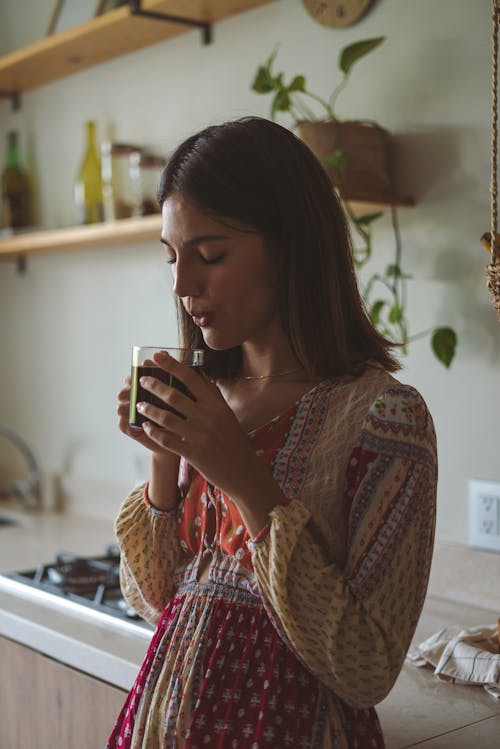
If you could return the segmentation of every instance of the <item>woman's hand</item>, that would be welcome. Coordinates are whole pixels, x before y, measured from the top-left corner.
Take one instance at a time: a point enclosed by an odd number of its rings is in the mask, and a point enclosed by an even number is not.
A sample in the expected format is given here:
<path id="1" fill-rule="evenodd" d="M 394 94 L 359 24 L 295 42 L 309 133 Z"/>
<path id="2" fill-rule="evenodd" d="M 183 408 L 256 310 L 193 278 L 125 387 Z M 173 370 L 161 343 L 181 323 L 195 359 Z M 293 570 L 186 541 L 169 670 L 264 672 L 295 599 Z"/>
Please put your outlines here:
<path id="1" fill-rule="evenodd" d="M 118 403 L 117 407 L 118 421 L 118 425 L 121 432 L 127 436 L 130 437 L 145 447 L 153 452 L 163 452 L 157 442 L 150 439 L 145 431 L 140 428 L 130 426 L 129 421 L 130 400 L 131 386 L 131 379 L 129 375 L 125 379 L 125 384 L 118 394 Z"/>
<path id="2" fill-rule="evenodd" d="M 118 402 L 117 411 L 119 419 L 118 423 L 120 431 L 130 437 L 152 452 L 152 462 L 148 493 L 149 499 L 156 509 L 170 511 L 179 503 L 179 494 L 177 485 L 179 462 L 179 456 L 163 448 L 155 441 L 151 439 L 143 429 L 130 426 L 129 421 L 130 397 L 131 388 L 130 387 L 131 379 L 128 375 L 125 380 L 125 385 L 118 394 Z"/>
<path id="3" fill-rule="evenodd" d="M 153 444 L 156 451 L 171 451 L 186 458 L 210 482 L 229 494 L 236 477 L 237 467 L 243 465 L 248 471 L 248 464 L 257 460 L 248 437 L 242 429 L 234 414 L 225 401 L 219 389 L 206 375 L 187 365 L 181 363 L 162 351 L 154 356 L 155 364 L 183 383 L 192 396 L 185 395 L 181 390 L 170 386 L 153 377 L 142 377 L 140 381 L 142 387 L 153 394 L 177 413 L 144 402 L 138 403 L 136 408 L 146 420 L 142 428 L 148 444 Z"/>
<path id="4" fill-rule="evenodd" d="M 258 532 L 267 521 L 268 513 L 284 496 L 268 471 L 256 455 L 248 435 L 242 429 L 235 415 L 224 399 L 219 389 L 207 376 L 161 352 L 153 357 L 157 365 L 182 382 L 192 395 L 194 399 L 152 377 L 140 378 L 141 385 L 171 408 L 175 409 L 175 413 L 144 402 L 138 405 L 138 410 L 147 420 L 142 427 L 149 444 L 154 443 L 156 450 L 170 451 L 182 456 L 210 482 L 219 488 L 238 504 L 250 531 Z"/>

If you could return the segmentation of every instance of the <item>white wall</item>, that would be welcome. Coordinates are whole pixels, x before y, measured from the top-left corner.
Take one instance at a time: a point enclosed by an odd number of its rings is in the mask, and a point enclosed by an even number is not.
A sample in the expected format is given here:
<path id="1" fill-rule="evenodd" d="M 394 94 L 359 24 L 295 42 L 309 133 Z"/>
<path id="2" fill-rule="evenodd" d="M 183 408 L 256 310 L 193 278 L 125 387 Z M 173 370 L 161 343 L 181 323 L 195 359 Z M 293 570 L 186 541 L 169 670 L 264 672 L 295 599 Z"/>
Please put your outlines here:
<path id="1" fill-rule="evenodd" d="M 471 477 L 500 480 L 498 452 L 500 329 L 483 282 L 487 256 L 478 239 L 489 227 L 490 116 L 490 0 L 379 0 L 363 21 L 346 30 L 324 29 L 307 15 L 300 0 L 277 0 L 265 7 L 215 25 L 213 45 L 204 47 L 196 31 L 101 65 L 23 95 L 21 111 L 13 112 L 8 102 L 0 102 L 0 149 L 9 128 L 20 128 L 25 157 L 36 177 L 41 218 L 45 226 L 63 226 L 72 222 L 72 182 L 82 153 L 84 120 L 95 117 L 102 136 L 112 132 L 117 139 L 146 143 L 166 153 L 188 134 L 208 124 L 247 114 L 268 115 L 268 100 L 251 92 L 250 83 L 257 66 L 279 42 L 278 65 L 289 74 L 305 73 L 311 89 L 327 96 L 339 79 L 335 66 L 339 48 L 355 40 L 385 34 L 387 42 L 354 70 L 350 85 L 339 100 L 339 116 L 374 119 L 398 135 L 399 177 L 404 187 L 418 199 L 416 207 L 400 211 L 406 269 L 415 277 L 409 288 L 410 323 L 414 332 L 439 324 L 451 324 L 460 336 L 456 360 L 448 372 L 433 358 L 427 338 L 413 344 L 400 378 L 422 390 L 436 422 L 440 459 L 438 535 L 444 539 L 467 541 L 467 482 Z M 114 398 L 128 369 L 131 343 L 166 343 L 176 340 L 175 320 L 166 264 L 160 246 L 154 242 L 145 245 L 30 258 L 26 275 L 18 275 L 13 263 L 0 263 L 0 418 L 20 430 L 35 449 L 47 476 L 67 469 L 88 477 L 134 481 L 148 469 L 145 456 L 116 431 Z M 388 216 L 378 223 L 375 234 L 376 264 L 389 261 L 393 243 Z M 4 49 L 13 43 L 14 17 L 23 4 L 17 0 L 0 1 Z"/>

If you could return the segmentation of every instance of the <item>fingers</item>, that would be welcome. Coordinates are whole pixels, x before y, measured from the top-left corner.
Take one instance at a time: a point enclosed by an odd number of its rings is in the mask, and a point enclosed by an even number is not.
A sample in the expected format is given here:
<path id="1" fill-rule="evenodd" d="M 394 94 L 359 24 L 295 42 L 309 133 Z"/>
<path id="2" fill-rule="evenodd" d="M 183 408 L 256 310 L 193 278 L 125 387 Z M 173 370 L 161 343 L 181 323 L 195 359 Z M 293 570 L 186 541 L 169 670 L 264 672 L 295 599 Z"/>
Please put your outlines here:
<path id="1" fill-rule="evenodd" d="M 146 401 L 137 404 L 137 408 L 142 414 L 163 425 L 165 410 L 174 411 L 177 417 L 184 419 L 194 415 L 193 409 L 198 405 L 198 401 L 193 398 L 190 390 L 186 393 L 186 386 L 176 376 L 172 375 L 178 383 L 171 385 L 153 376 L 144 376 L 140 378 L 140 382 L 141 388 L 155 397 L 153 401 L 157 399 L 163 404 L 158 408 L 153 407 L 148 410 L 141 410 L 141 404 L 144 409 L 149 405 Z M 179 388 L 183 387 L 184 391 Z"/>
<path id="2" fill-rule="evenodd" d="M 125 377 L 125 384 L 121 389 L 118 394 L 118 400 L 121 402 L 129 400 L 130 396 L 131 379 L 129 375 Z"/>
<path id="3" fill-rule="evenodd" d="M 126 376 L 124 385 L 118 393 L 117 399 L 118 401 L 117 412 L 120 417 L 126 413 L 128 417 L 128 410 L 130 402 L 130 388 L 131 380 L 130 376 Z"/>
<path id="4" fill-rule="evenodd" d="M 200 377 L 196 367 L 192 367 L 189 365 L 179 362 L 165 351 L 161 351 L 154 355 L 155 363 L 161 368 L 174 376 L 184 384 L 197 400 L 198 394 L 202 395 L 202 391 L 199 386 L 205 381 Z"/>
<path id="5" fill-rule="evenodd" d="M 129 419 L 130 403 L 130 376 L 125 377 L 125 384 L 118 394 L 118 402 L 116 410 L 118 418 L 118 424 L 120 431 L 129 436 L 135 436 L 135 433 L 130 431 Z"/>
<path id="6" fill-rule="evenodd" d="M 164 429 L 172 432 L 179 433 L 182 429 L 181 424 L 186 421 L 186 417 L 178 410 L 166 404 L 165 407 L 159 407 L 146 402 L 141 402 L 137 404 L 137 410 L 143 417 Z"/>
<path id="7" fill-rule="evenodd" d="M 149 440 L 163 450 L 175 453 L 181 457 L 185 452 L 185 442 L 182 437 L 161 427 L 150 421 L 143 422 L 142 429 Z"/>
<path id="8" fill-rule="evenodd" d="M 129 419 L 129 415 L 130 407 L 128 402 L 122 402 L 118 404 L 116 411 L 119 421 L 125 421 L 128 425 Z"/>
<path id="9" fill-rule="evenodd" d="M 129 434 L 130 427 L 129 422 L 129 414 L 130 406 L 129 401 L 119 401 L 116 411 L 118 418 L 118 426 L 121 431 L 126 434 Z"/>
<path id="10" fill-rule="evenodd" d="M 124 385 L 118 394 L 118 401 L 116 411 L 118 418 L 118 428 L 123 434 L 137 442 L 153 452 L 164 452 L 169 449 L 162 444 L 167 441 L 164 438 L 155 440 L 150 438 L 147 430 L 140 427 L 134 427 L 130 425 L 129 420 L 130 404 L 131 378 L 127 375 Z M 157 435 L 165 430 L 159 427 L 155 427 Z M 148 425 L 153 427 L 153 424 Z"/>
<path id="11" fill-rule="evenodd" d="M 119 405 L 125 403 L 129 403 L 130 401 L 130 388 L 122 388 L 124 389 L 120 390 L 117 397 Z"/>

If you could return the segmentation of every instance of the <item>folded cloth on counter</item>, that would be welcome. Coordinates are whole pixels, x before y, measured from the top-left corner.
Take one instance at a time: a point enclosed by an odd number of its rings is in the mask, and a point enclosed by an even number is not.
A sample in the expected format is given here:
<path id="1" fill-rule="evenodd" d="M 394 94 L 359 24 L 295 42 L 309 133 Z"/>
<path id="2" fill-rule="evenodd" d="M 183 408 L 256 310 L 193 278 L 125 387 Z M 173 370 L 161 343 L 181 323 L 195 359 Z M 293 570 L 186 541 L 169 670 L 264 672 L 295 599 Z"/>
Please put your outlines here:
<path id="1" fill-rule="evenodd" d="M 480 685 L 496 700 L 500 701 L 500 655 L 498 651 L 497 626 L 477 626 L 467 629 L 452 627 L 444 628 L 418 645 L 411 648 L 407 655 L 407 660 L 417 666 L 429 665 L 434 667 L 434 674 L 441 680 L 459 684 Z"/>

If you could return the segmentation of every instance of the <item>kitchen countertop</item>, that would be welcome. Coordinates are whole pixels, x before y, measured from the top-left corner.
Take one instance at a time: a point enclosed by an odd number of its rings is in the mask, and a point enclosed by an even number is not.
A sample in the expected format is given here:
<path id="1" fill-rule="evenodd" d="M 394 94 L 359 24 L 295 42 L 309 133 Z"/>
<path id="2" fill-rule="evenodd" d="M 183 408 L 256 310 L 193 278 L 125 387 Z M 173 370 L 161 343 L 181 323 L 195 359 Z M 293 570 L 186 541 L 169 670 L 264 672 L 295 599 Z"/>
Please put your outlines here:
<path id="1" fill-rule="evenodd" d="M 59 661 L 126 690 L 132 685 L 149 643 L 152 632 L 136 625 L 82 606 L 77 606 L 63 598 L 41 596 L 39 591 L 0 576 L 0 634 L 33 648 Z M 87 556 L 104 554 L 107 546 L 115 541 L 113 521 L 55 513 L 45 513 L 29 515 L 0 512 L 1 517 L 13 517 L 20 525 L 0 527 L 0 574 L 32 569 L 38 565 L 52 561 L 58 552 L 67 552 Z"/>
<path id="2" fill-rule="evenodd" d="M 30 568 L 42 563 L 49 563 L 58 552 L 66 552 L 90 556 L 104 553 L 108 545 L 115 542 L 114 525 L 112 520 L 54 512 L 26 513 L 9 510 L 2 510 L 0 504 L 0 517 L 14 521 L 18 525 L 0 526 L 0 573 L 16 571 Z"/>
<path id="3" fill-rule="evenodd" d="M 386 749 L 401 749 L 417 746 L 422 749 L 497 749 L 500 745 L 500 702 L 494 700 L 482 687 L 461 685 L 442 682 L 434 676 L 431 667 L 418 667 L 406 662 L 390 694 L 376 707 L 386 741 Z M 457 625 L 465 628 L 482 624 L 494 626 L 498 615 L 490 609 L 468 606 L 432 596 L 427 596 L 413 642 L 419 643 L 446 626 Z"/>
<path id="4" fill-rule="evenodd" d="M 142 660 L 151 636 L 149 631 L 106 615 L 74 608 L 62 599 L 55 599 L 51 606 L 34 591 L 21 590 L 10 580 L 0 577 L 0 634 L 36 649 L 66 664 L 126 690 L 131 686 Z M 406 662 L 395 685 L 386 699 L 377 706 L 387 749 L 404 749 L 418 745 L 423 749 L 498 749 L 500 733 L 500 702 L 496 702 L 480 687 L 452 685 L 438 681 L 429 668 L 419 668 Z M 44 513 L 39 515 L 16 515 L 21 525 L 0 527 L 0 574 L 31 568 L 50 561 L 59 550 L 88 555 L 100 555 L 114 539 L 113 521 L 53 513 Z M 465 627 L 496 622 L 498 613 L 485 606 L 470 605 L 445 599 L 433 594 L 427 597 L 414 640 L 420 642 L 443 627 L 453 624 Z"/>

